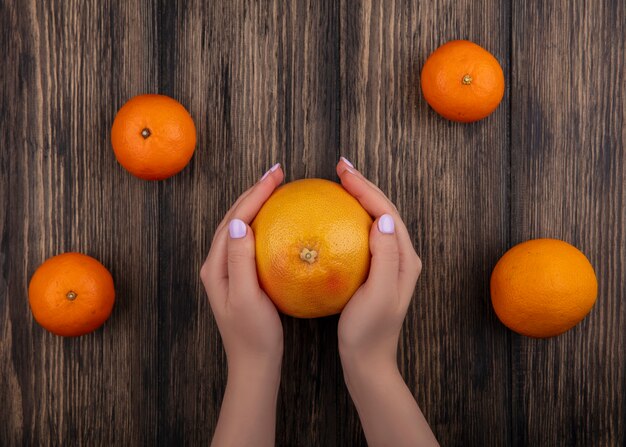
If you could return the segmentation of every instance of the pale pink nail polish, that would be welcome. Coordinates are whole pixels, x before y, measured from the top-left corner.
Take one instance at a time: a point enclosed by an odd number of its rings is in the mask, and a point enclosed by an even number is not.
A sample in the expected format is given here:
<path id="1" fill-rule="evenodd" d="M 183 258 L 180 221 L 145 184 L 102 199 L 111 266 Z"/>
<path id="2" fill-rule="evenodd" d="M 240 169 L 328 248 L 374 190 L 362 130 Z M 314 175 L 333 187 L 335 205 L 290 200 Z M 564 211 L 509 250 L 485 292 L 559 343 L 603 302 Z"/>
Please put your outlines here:
<path id="1" fill-rule="evenodd" d="M 341 160 L 349 166 L 349 167 L 354 168 L 354 165 L 346 158 L 342 156 L 341 155 L 340 160 Z"/>
<path id="2" fill-rule="evenodd" d="M 271 167 L 261 178 L 260 181 L 262 181 L 270 174 L 276 170 L 280 167 L 280 163 L 277 163 Z"/>
<path id="3" fill-rule="evenodd" d="M 229 232 L 231 239 L 237 239 L 242 238 L 246 235 L 247 231 L 247 226 L 242 220 L 238 219 L 232 219 L 229 223 Z"/>
<path id="4" fill-rule="evenodd" d="M 383 214 L 378 221 L 378 228 L 381 233 L 386 234 L 393 234 L 395 231 L 395 225 L 392 216 L 389 214 Z"/>

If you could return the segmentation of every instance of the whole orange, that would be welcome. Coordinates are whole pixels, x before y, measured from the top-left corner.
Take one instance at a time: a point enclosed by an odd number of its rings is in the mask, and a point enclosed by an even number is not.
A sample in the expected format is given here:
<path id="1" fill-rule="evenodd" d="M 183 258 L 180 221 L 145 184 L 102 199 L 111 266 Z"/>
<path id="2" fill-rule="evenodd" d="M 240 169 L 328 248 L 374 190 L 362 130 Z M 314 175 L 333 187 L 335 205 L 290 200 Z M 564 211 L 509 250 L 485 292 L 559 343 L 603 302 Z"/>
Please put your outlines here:
<path id="1" fill-rule="evenodd" d="M 449 120 L 463 122 L 471 122 L 479 120 L 491 114 L 498 106 L 504 96 L 504 76 L 501 66 L 493 55 L 478 45 L 466 40 L 456 40 L 444 44 L 429 56 L 424 65 L 421 75 L 421 87 L 425 98 L 429 105 L 438 113 Z"/>
<path id="2" fill-rule="evenodd" d="M 29 288 L 29 302 L 34 317 L 39 324 L 52 333 L 63 336 L 79 336 L 93 331 L 102 325 L 108 318 L 112 310 L 115 299 L 114 283 L 111 274 L 98 260 L 80 253 L 64 253 L 48 259 L 36 270 L 30 281 Z"/>
<path id="3" fill-rule="evenodd" d="M 172 176 L 181 171 L 189 162 L 194 153 L 196 142 L 196 129 L 192 118 L 185 108 L 177 101 L 165 95 L 145 94 L 134 97 L 124 104 L 115 117 L 111 132 L 111 141 L 118 162 L 133 175 L 146 180 L 161 180 Z"/>
<path id="4" fill-rule="evenodd" d="M 256 239 L 256 254 L 257 270 L 260 284 L 282 313 L 302 318 L 320 317 L 339 313 L 367 276 L 370 262 L 369 235 L 372 219 L 356 199 L 347 192 L 337 183 L 321 179 L 303 179 L 286 184 L 276 189 L 260 210 L 251 225 Z"/>
<path id="5" fill-rule="evenodd" d="M 494 310 L 501 321 L 509 328 L 523 335 L 540 338 L 555 336 L 568 330 L 581 321 L 589 312 L 596 301 L 598 285 L 594 269 L 583 253 L 573 246 L 563 241 L 552 239 L 535 239 L 518 244 L 505 253 L 495 266 L 491 278 L 491 297 Z"/>

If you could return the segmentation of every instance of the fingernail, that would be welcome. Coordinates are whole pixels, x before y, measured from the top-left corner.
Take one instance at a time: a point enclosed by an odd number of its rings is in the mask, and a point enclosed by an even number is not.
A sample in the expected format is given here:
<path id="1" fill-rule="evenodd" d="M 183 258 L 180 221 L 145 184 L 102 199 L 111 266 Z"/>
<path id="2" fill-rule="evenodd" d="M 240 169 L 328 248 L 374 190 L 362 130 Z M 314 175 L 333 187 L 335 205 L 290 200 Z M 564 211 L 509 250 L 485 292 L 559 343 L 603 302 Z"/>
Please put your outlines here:
<path id="1" fill-rule="evenodd" d="M 354 165 L 346 158 L 342 156 L 341 155 L 340 160 L 341 160 L 349 166 L 349 167 L 354 168 Z"/>
<path id="2" fill-rule="evenodd" d="M 268 175 L 276 170 L 280 167 L 280 163 L 277 163 L 271 167 L 261 178 L 260 181 L 263 181 Z"/>
<path id="3" fill-rule="evenodd" d="M 389 214 L 383 214 L 378 221 L 378 228 L 381 233 L 386 234 L 393 234 L 395 230 L 395 225 L 392 216 Z"/>
<path id="4" fill-rule="evenodd" d="M 246 234 L 247 230 L 247 226 L 242 220 L 238 219 L 232 219 L 229 223 L 229 234 L 232 239 L 236 239 L 243 238 Z"/>

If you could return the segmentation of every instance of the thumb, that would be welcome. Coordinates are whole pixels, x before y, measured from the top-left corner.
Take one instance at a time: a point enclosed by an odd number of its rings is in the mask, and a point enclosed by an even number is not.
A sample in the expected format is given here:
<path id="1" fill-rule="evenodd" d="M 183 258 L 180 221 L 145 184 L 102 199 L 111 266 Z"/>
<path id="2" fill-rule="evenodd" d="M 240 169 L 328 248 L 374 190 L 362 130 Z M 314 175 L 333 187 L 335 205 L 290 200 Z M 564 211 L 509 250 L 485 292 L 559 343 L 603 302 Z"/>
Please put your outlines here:
<path id="1" fill-rule="evenodd" d="M 236 297 L 248 297 L 257 292 L 259 287 L 258 283 L 255 258 L 255 242 L 253 233 L 251 229 L 244 221 L 234 218 L 229 222 L 228 229 L 229 233 L 228 244 L 228 267 L 229 295 Z"/>
<path id="2" fill-rule="evenodd" d="M 370 250 L 372 255 L 369 275 L 366 284 L 367 289 L 375 295 L 373 296 L 384 298 L 389 296 L 390 291 L 397 291 L 399 268 L 399 249 L 397 236 L 395 232 L 395 226 L 393 218 L 390 214 L 383 214 L 373 223 L 370 233 Z"/>

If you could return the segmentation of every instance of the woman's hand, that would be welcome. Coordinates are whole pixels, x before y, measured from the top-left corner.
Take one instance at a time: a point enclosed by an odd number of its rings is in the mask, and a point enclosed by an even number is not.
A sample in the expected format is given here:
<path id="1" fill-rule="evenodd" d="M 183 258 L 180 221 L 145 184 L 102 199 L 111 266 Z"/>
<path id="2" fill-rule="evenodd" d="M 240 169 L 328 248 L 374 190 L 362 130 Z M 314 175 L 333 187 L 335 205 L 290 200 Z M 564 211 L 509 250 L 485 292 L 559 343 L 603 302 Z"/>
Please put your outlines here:
<path id="1" fill-rule="evenodd" d="M 418 278 L 421 272 L 422 264 L 413 247 L 410 236 L 395 206 L 380 189 L 364 178 L 347 160 L 343 159 L 337 164 L 337 172 L 345 189 L 357 199 L 369 214 L 376 217 L 371 229 L 369 243 L 372 256 L 369 275 L 366 281 L 355 293 L 342 312 L 338 328 L 339 350 L 347 386 L 359 414 L 369 445 L 438 445 L 435 438 L 412 395 L 401 376 L 397 367 L 397 348 L 400 331 Z"/>
<path id="2" fill-rule="evenodd" d="M 369 275 L 366 282 L 357 290 L 342 312 L 339 323 L 338 334 L 340 351 L 343 356 L 366 362 L 384 363 L 396 365 L 396 354 L 399 335 L 416 283 L 421 271 L 422 264 L 414 249 L 408 232 L 395 206 L 382 192 L 345 161 L 341 160 L 336 168 L 345 189 L 358 200 L 368 213 L 376 218 L 371 228 L 369 242 L 372 255 Z"/>
<path id="3" fill-rule="evenodd" d="M 200 273 L 221 335 L 228 362 L 228 381 L 217 426 L 212 445 L 273 445 L 275 433 L 275 416 L 283 349 L 283 331 L 278 313 L 274 305 L 259 285 L 256 270 L 254 235 L 249 225 L 276 187 L 283 181 L 284 175 L 279 165 L 275 165 L 253 186 L 239 197 L 216 229 L 210 251 Z"/>

